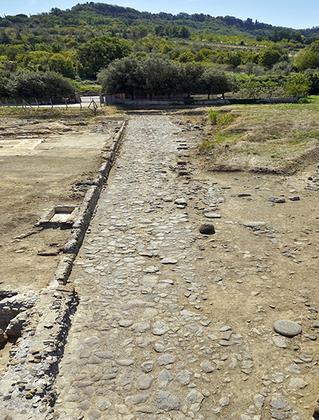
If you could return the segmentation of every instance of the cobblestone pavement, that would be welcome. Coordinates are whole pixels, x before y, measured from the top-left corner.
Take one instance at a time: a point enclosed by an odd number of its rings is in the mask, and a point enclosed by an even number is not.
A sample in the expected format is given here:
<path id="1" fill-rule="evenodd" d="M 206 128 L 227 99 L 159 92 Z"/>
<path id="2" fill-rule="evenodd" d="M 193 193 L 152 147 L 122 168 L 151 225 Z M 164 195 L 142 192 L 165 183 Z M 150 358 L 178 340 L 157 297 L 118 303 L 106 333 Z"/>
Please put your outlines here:
<path id="1" fill-rule="evenodd" d="M 213 182 L 199 182 L 191 175 L 193 170 L 188 154 L 193 139 L 185 140 L 181 127 L 168 116 L 143 116 L 131 117 L 122 149 L 107 186 L 101 197 L 96 215 L 75 266 L 72 276 L 80 301 L 72 326 L 56 385 L 57 398 L 54 417 L 61 419 L 162 419 L 231 419 L 254 420 L 271 418 L 301 420 L 294 405 L 307 383 L 299 376 L 293 379 L 290 390 L 282 385 L 289 378 L 279 370 L 269 371 L 265 354 L 257 355 L 253 348 L 253 339 L 247 335 L 248 323 L 239 331 L 235 320 L 241 316 L 240 311 L 232 313 L 234 325 L 229 324 L 229 318 L 220 316 L 213 317 L 207 307 L 214 304 L 214 299 L 208 299 L 208 278 L 215 284 L 222 281 L 206 263 L 201 247 L 214 244 L 214 236 L 206 237 L 199 233 L 200 218 L 194 211 L 194 203 L 210 212 L 208 218 L 218 218 L 219 205 L 223 202 L 223 191 Z M 294 364 L 292 351 L 290 372 L 304 369 L 302 363 L 311 364 L 312 358 L 306 355 Z M 279 347 L 287 347 L 286 338 L 276 335 Z M 271 341 L 271 330 L 266 340 L 269 346 L 280 351 Z"/>

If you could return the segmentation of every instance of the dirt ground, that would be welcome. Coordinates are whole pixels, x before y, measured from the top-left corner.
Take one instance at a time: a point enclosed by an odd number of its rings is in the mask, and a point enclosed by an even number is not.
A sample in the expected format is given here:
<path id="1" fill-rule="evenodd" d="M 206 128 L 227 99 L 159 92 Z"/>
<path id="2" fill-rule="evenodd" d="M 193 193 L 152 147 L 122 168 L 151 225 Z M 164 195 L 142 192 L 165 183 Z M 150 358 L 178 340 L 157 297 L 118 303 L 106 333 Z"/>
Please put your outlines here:
<path id="1" fill-rule="evenodd" d="M 99 119 L 92 120 L 71 116 L 64 118 L 40 119 L 34 116 L 27 118 L 2 118 L 0 122 L 0 165 L 1 169 L 0 190 L 0 224 L 1 228 L 0 251 L 0 287 L 4 290 L 39 290 L 49 284 L 60 257 L 60 251 L 69 237 L 69 230 L 52 229 L 38 230 L 33 228 L 44 212 L 59 204 L 68 204 L 77 205 L 81 203 L 86 189 L 76 188 L 77 183 L 94 178 L 101 162 L 101 151 L 111 138 L 119 124 L 117 120 L 100 122 Z"/>
<path id="2" fill-rule="evenodd" d="M 199 223 L 213 223 L 216 230 L 216 237 L 198 242 L 198 248 L 202 253 L 201 271 L 212 275 L 207 280 L 207 291 L 203 304 L 208 318 L 231 326 L 243 336 L 249 337 L 248 351 L 258 363 L 253 365 L 254 373 L 238 379 L 230 372 L 229 395 L 235 396 L 236 412 L 248 405 L 256 391 L 265 396 L 272 394 L 292 402 L 299 408 L 303 419 L 312 419 L 315 402 L 319 395 L 318 342 L 318 305 L 319 295 L 317 281 L 319 274 L 318 251 L 319 247 L 318 184 L 318 164 L 315 153 L 307 157 L 301 162 L 297 161 L 291 175 L 290 165 L 287 175 L 255 173 L 240 160 L 240 169 L 232 170 L 226 155 L 204 155 L 196 151 L 192 155 L 195 171 L 193 176 L 200 185 L 213 184 L 220 188 L 221 202 L 216 208 L 207 208 L 202 200 L 193 202 L 194 217 Z M 298 322 L 304 327 L 302 335 L 278 344 L 272 325 L 278 319 L 286 319 Z M 201 118 L 192 118 L 192 124 L 199 124 L 188 133 L 189 138 L 198 139 L 203 138 L 204 130 L 200 125 Z M 220 219 L 209 219 L 204 216 L 208 211 L 219 212 Z M 216 170 L 215 160 L 223 161 L 225 170 Z M 222 374 L 215 382 L 222 388 L 225 383 L 225 378 Z M 238 387 L 240 383 L 245 392 L 238 399 Z M 265 402 L 262 418 L 269 419 Z M 286 161 L 292 156 L 287 149 L 285 157 Z M 186 119 L 185 127 L 189 130 L 190 119 Z M 234 147 L 229 156 L 233 158 L 236 152 Z M 287 412 L 284 416 L 275 418 L 291 418 Z M 294 387 L 301 377 L 300 386 Z M 241 144 L 241 154 L 246 146 Z M 289 132 L 284 134 L 289 140 Z M 308 138 L 313 143 L 313 135 Z"/>
<path id="3" fill-rule="evenodd" d="M 203 122 L 204 112 L 194 116 L 178 114 L 131 119 L 120 154 L 91 226 L 91 235 L 87 237 L 72 274 L 80 302 L 68 336 L 68 341 L 57 379 L 58 411 L 84 414 L 90 408 L 102 418 L 124 408 L 137 419 L 143 418 L 137 403 L 128 394 L 136 395 L 141 362 L 161 357 L 156 353 L 173 354 L 166 371 L 155 364 L 147 386 L 141 385 L 141 401 L 150 396 L 154 404 L 147 402 L 145 414 L 153 411 L 155 418 L 174 418 L 262 420 L 278 419 L 311 420 L 319 393 L 318 344 L 319 329 L 318 250 L 319 217 L 317 212 L 319 187 L 319 168 L 315 156 L 306 160 L 292 171 L 284 165 L 291 149 L 277 161 L 284 173 L 253 172 L 253 166 L 241 166 L 232 171 L 215 170 L 216 152 L 203 154 L 199 146 L 207 133 Z M 2 174 L 0 194 L 2 234 L 0 252 L 2 286 L 37 290 L 48 283 L 59 256 L 38 256 L 39 251 L 58 253 L 69 232 L 47 230 L 20 240 L 15 238 L 32 230 L 43 211 L 58 203 L 78 203 L 84 194 L 73 189 L 77 181 L 90 178 L 99 164 L 99 151 L 117 123 L 107 123 L 104 127 L 97 122 L 88 126 L 76 125 L 71 132 L 44 138 L 38 132 L 27 144 L 33 147 L 1 147 L 0 154 Z M 289 320 L 299 324 L 303 331 L 292 339 L 274 332 L 274 321 Z M 149 328 L 154 318 L 129 303 L 152 302 L 158 320 L 164 321 L 164 332 Z M 196 398 L 197 405 L 184 417 L 166 413 L 180 408 L 176 401 Z M 200 235 L 199 228 L 203 223 L 213 224 L 216 232 L 211 236 Z M 176 379 L 186 368 L 192 379 L 185 389 Z M 262 155 L 262 146 L 258 149 L 265 168 L 274 161 L 271 155 Z M 275 146 L 270 124 L 263 140 Z M 234 157 L 238 149 L 230 147 L 222 157 L 227 166 L 227 156 Z M 111 366 L 116 366 L 110 381 L 102 378 L 102 372 L 108 374 Z M 312 132 L 310 147 L 317 147 L 317 132 Z M 111 402 L 105 406 L 97 403 L 98 398 L 104 401 L 106 395 Z M 285 143 L 290 140 L 289 127 L 285 126 Z M 307 136 L 302 135 L 299 140 L 307 146 Z M 240 142 L 240 153 L 244 152 L 245 144 Z M 163 290 L 163 281 L 170 291 Z M 160 339 L 157 349 L 152 345 Z"/>
<path id="4" fill-rule="evenodd" d="M 319 218 L 315 210 L 318 204 L 318 193 L 305 191 L 307 173 L 288 178 L 265 175 L 241 174 L 219 174 L 215 173 L 201 180 L 212 180 L 222 187 L 224 202 L 219 208 L 223 218 L 213 222 L 218 235 L 210 242 L 204 241 L 200 244 L 204 259 L 202 267 L 203 271 L 212 273 L 207 283 L 207 298 L 205 308 L 209 317 L 231 326 L 243 336 L 249 337 L 249 348 L 258 365 L 254 366 L 255 374 L 249 377 L 245 385 L 247 378 L 242 378 L 242 386 L 253 391 L 261 386 L 255 378 L 263 378 L 264 385 L 272 388 L 274 392 L 292 393 L 288 379 L 296 366 L 305 383 L 305 390 L 299 390 L 294 398 L 298 407 L 302 407 L 305 418 L 311 418 L 315 401 L 319 394 L 318 348 L 316 323 L 318 314 L 318 301 L 319 295 L 316 280 L 319 274 L 318 253 Z M 303 325 L 303 335 L 287 343 L 287 351 L 277 347 L 273 341 L 273 323 L 279 319 L 287 319 L 299 322 Z M 248 405 L 253 394 L 246 393 L 236 403 L 237 407 Z M 263 222 L 266 226 L 256 230 L 242 225 L 247 222 Z M 269 200 L 271 196 L 286 196 L 286 203 L 272 204 Z M 306 363 L 298 358 L 298 353 L 309 356 Z M 287 197 L 299 195 L 302 200 L 293 202 Z M 235 396 L 239 390 L 231 389 Z M 243 197 L 246 193 L 252 196 Z"/>

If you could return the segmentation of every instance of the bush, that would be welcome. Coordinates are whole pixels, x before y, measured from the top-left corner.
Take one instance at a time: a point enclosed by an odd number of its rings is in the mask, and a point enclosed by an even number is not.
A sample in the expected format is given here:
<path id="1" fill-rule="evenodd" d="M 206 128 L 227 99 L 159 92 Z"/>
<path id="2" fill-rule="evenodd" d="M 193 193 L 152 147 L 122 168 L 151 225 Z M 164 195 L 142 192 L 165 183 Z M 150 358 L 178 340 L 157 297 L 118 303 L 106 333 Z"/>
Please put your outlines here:
<path id="1" fill-rule="evenodd" d="M 26 99 L 32 99 L 36 98 L 40 100 L 47 99 L 52 99 L 54 102 L 61 101 L 66 97 L 71 97 L 75 95 L 75 90 L 67 79 L 63 78 L 60 74 L 52 72 L 41 73 L 39 72 L 20 72 L 12 77 L 11 82 L 12 87 L 8 96 Z"/>
<path id="2" fill-rule="evenodd" d="M 295 67 L 300 71 L 303 71 L 307 69 L 311 69 L 318 68 L 319 66 L 319 45 L 318 41 L 317 41 L 306 48 L 302 50 L 295 56 L 294 63 Z"/>
<path id="3" fill-rule="evenodd" d="M 287 95 L 296 97 L 305 97 L 309 94 L 311 86 L 311 83 L 309 78 L 306 74 L 302 73 L 297 73 L 290 75 L 285 85 L 285 90 L 287 94 Z"/>
<path id="4" fill-rule="evenodd" d="M 225 127 L 229 125 L 235 120 L 235 116 L 232 114 L 228 112 L 224 113 L 222 113 L 218 115 L 217 124 L 220 127 Z"/>
<path id="5" fill-rule="evenodd" d="M 218 112 L 212 109 L 211 108 L 208 112 L 208 118 L 211 124 L 213 125 L 217 125 L 218 116 Z"/>
<path id="6" fill-rule="evenodd" d="M 208 119 L 211 124 L 217 126 L 218 128 L 222 128 L 227 126 L 231 124 L 235 119 L 234 115 L 228 112 L 220 112 L 213 110 L 215 109 L 210 109 L 208 112 Z"/>

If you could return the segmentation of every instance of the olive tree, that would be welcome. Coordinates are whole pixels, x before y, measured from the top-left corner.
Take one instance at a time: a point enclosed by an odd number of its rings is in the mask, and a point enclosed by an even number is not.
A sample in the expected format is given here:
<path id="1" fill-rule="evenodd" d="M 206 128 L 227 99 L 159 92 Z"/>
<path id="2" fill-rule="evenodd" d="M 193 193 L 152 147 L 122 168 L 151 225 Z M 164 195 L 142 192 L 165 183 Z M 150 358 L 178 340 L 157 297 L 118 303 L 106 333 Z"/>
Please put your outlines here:
<path id="1" fill-rule="evenodd" d="M 125 58 L 116 60 L 110 64 L 107 68 L 99 72 L 98 76 L 98 80 L 105 94 L 116 94 L 121 93 L 130 94 L 133 100 L 135 97 L 136 91 L 145 85 L 145 81 L 142 67 L 139 60 L 136 58 L 127 57 Z"/>
<path id="2" fill-rule="evenodd" d="M 200 93 L 204 90 L 203 89 L 202 76 L 204 72 L 204 69 L 202 65 L 195 63 L 188 63 L 181 66 L 179 74 L 179 87 L 181 92 L 187 95 L 188 98 L 190 98 L 191 94 Z"/>
<path id="3" fill-rule="evenodd" d="M 230 79 L 225 73 L 219 72 L 212 68 L 209 68 L 204 71 L 202 78 L 203 84 L 205 91 L 208 95 L 208 100 L 212 94 L 221 94 L 224 100 L 225 92 L 230 92 L 234 89 L 233 83 Z"/>
<path id="4" fill-rule="evenodd" d="M 171 94 L 176 93 L 176 87 L 178 82 L 179 72 L 179 67 L 174 63 L 166 59 L 159 56 L 150 56 L 141 62 L 142 74 L 143 74 L 144 82 L 143 90 L 151 97 L 154 95 L 164 95 L 171 96 Z"/>

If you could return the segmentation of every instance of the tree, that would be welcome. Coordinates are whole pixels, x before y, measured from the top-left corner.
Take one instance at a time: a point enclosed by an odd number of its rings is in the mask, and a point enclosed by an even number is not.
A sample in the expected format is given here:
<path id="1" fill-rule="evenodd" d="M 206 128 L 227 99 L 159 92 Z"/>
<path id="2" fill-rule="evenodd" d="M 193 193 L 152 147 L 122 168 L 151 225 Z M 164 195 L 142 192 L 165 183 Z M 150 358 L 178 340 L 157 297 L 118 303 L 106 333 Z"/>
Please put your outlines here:
<path id="1" fill-rule="evenodd" d="M 202 62 L 203 61 L 211 61 L 211 58 L 213 53 L 211 49 L 209 48 L 201 48 L 196 54 L 196 61 Z"/>
<path id="2" fill-rule="evenodd" d="M 65 77 L 71 78 L 75 78 L 76 74 L 76 68 L 75 63 L 70 57 L 60 53 L 55 53 L 57 54 L 52 54 L 49 59 L 48 65 L 50 70 L 61 74 Z"/>
<path id="3" fill-rule="evenodd" d="M 75 91 L 73 87 L 67 79 L 63 77 L 59 74 L 54 72 L 47 72 L 42 75 L 42 79 L 45 87 L 45 97 L 49 97 L 54 101 L 60 101 L 66 97 L 72 97 L 75 95 Z"/>
<path id="4" fill-rule="evenodd" d="M 310 89 L 309 94 L 314 95 L 318 95 L 319 93 L 319 72 L 318 70 L 308 69 L 305 73 L 309 79 L 310 83 Z"/>
<path id="5" fill-rule="evenodd" d="M 114 38 L 104 37 L 99 38 L 94 38 L 80 46 L 78 53 L 78 56 L 81 67 L 81 75 L 89 79 L 95 79 L 98 72 L 104 67 L 108 66 L 114 60 L 127 56 L 131 51 L 130 43 L 128 41 Z"/>
<path id="6" fill-rule="evenodd" d="M 21 68 L 24 69 L 35 71 L 48 71 L 49 69 L 49 60 L 51 55 L 49 52 L 45 51 L 31 51 L 31 52 L 20 54 L 17 56 L 17 60 Z"/>
<path id="7" fill-rule="evenodd" d="M 5 72 L 0 72 L 0 98 L 5 98 L 9 97 L 11 93 L 11 88 L 10 90 L 11 84 L 10 79 L 8 75 L 9 74 L 3 73 Z"/>
<path id="8" fill-rule="evenodd" d="M 11 43 L 11 39 L 10 37 L 5 30 L 2 30 L 0 33 L 0 43 L 3 44 L 7 45 Z"/>
<path id="9" fill-rule="evenodd" d="M 306 74 L 302 73 L 297 73 L 290 75 L 285 85 L 285 89 L 286 93 L 290 96 L 297 97 L 305 97 L 309 94 L 311 86 L 311 83 L 309 78 Z"/>
<path id="10" fill-rule="evenodd" d="M 0 72 L 3 71 L 9 73 L 15 72 L 17 68 L 16 62 L 12 61 L 9 61 L 7 56 L 4 56 L 0 55 Z"/>
<path id="11" fill-rule="evenodd" d="M 189 29 L 187 27 L 183 26 L 182 27 L 181 29 L 180 27 L 179 33 L 179 37 L 185 39 L 186 39 L 190 38 L 191 34 Z"/>
<path id="12" fill-rule="evenodd" d="M 195 57 L 193 53 L 190 49 L 187 49 L 182 52 L 179 57 L 179 62 L 184 63 L 194 62 L 195 61 Z"/>
<path id="13" fill-rule="evenodd" d="M 179 68 L 172 62 L 167 59 L 155 55 L 147 58 L 141 63 L 142 68 L 143 76 L 145 83 L 143 87 L 147 95 L 148 93 L 151 97 L 154 95 L 165 95 L 170 96 L 171 94 L 176 88 L 178 81 Z"/>
<path id="14" fill-rule="evenodd" d="M 260 53 L 259 58 L 259 63 L 265 67 L 270 68 L 282 59 L 282 54 L 278 49 L 272 48 L 267 48 Z"/>
<path id="15" fill-rule="evenodd" d="M 152 97 L 156 95 L 165 95 L 169 96 L 173 93 L 176 93 L 176 86 L 178 85 L 179 69 L 177 65 L 167 59 L 157 55 L 150 55 L 152 56 L 142 58 L 128 57 L 115 61 L 109 65 L 107 69 L 101 71 L 98 76 L 98 80 L 102 85 L 104 92 L 110 94 L 124 93 L 130 95 L 133 100 L 137 93 Z"/>
<path id="16" fill-rule="evenodd" d="M 295 67 L 300 71 L 303 71 L 307 69 L 311 69 L 318 68 L 319 66 L 319 45 L 317 41 L 309 46 L 302 50 L 295 56 L 294 63 Z"/>
<path id="17" fill-rule="evenodd" d="M 225 73 L 216 72 L 214 69 L 210 68 L 204 71 L 202 78 L 204 87 L 209 99 L 211 94 L 221 94 L 224 99 L 225 92 L 231 92 L 234 87 L 232 81 L 227 77 Z"/>
<path id="18" fill-rule="evenodd" d="M 165 27 L 162 25 L 157 25 L 154 30 L 156 35 L 157 36 L 161 37 L 165 36 Z"/>
<path id="19" fill-rule="evenodd" d="M 30 99 L 36 98 L 41 99 L 48 99 L 50 98 L 54 101 L 60 101 L 65 97 L 73 96 L 75 93 L 74 89 L 71 85 L 68 80 L 64 78 L 59 74 L 52 72 L 39 73 L 41 72 L 24 71 L 17 74 L 12 78 L 12 95 L 19 98 Z"/>
<path id="20" fill-rule="evenodd" d="M 234 68 L 238 67 L 241 63 L 241 56 L 239 54 L 235 53 L 230 53 L 232 54 L 229 54 L 226 60 L 227 62 L 227 64 L 229 64 Z"/>
<path id="21" fill-rule="evenodd" d="M 107 94 L 116 94 L 121 93 L 130 94 L 132 99 L 134 99 L 136 91 L 145 85 L 145 81 L 143 71 L 140 62 L 137 58 L 126 57 L 126 58 L 116 60 L 110 64 L 107 68 L 99 72 L 98 77 L 98 81 L 102 86 L 102 90 Z"/>
<path id="22" fill-rule="evenodd" d="M 202 77 L 204 70 L 203 66 L 199 64 L 195 63 L 187 63 L 181 67 L 179 79 L 180 79 L 179 86 L 180 84 L 180 90 L 187 95 L 188 99 L 193 94 L 201 92 L 203 88 Z"/>

